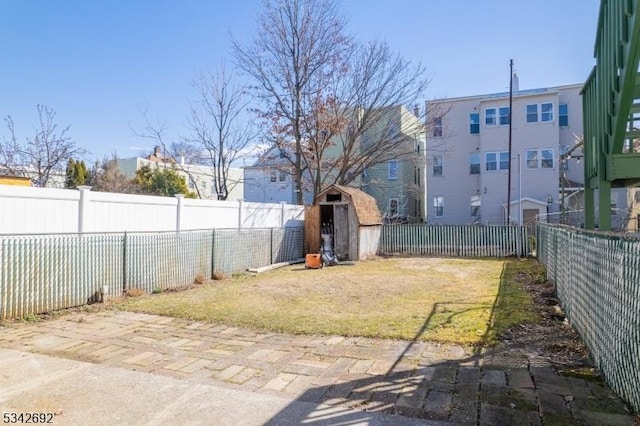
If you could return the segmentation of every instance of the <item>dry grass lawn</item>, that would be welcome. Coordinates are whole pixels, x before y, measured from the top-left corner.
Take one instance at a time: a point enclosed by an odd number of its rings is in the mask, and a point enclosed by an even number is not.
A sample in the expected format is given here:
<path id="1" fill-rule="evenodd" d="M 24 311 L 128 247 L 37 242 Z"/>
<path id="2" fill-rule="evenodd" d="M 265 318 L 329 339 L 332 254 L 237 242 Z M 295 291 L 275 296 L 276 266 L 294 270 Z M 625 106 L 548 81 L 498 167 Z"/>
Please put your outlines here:
<path id="1" fill-rule="evenodd" d="M 351 266 L 328 267 L 317 270 L 306 270 L 303 265 L 294 265 L 255 276 L 243 275 L 221 281 L 215 281 L 184 291 L 158 294 L 126 299 L 116 308 L 244 327 L 288 333 L 357 336 L 450 342 L 465 344 L 492 344 L 498 334 L 515 324 L 535 321 L 532 298 L 522 288 L 522 279 L 534 280 L 540 276 L 540 268 L 536 262 L 528 260 L 490 260 L 394 257 L 363 261 Z"/>

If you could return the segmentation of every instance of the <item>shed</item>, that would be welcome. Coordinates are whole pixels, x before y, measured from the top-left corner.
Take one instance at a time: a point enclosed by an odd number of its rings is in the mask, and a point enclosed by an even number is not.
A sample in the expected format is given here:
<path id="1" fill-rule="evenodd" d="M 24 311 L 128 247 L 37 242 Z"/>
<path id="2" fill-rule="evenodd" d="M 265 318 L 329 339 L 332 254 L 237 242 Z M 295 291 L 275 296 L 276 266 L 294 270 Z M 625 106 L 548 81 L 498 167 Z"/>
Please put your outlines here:
<path id="1" fill-rule="evenodd" d="M 317 253 L 322 250 L 332 249 L 338 260 L 361 260 L 373 256 L 377 253 L 381 232 L 382 218 L 375 199 L 359 189 L 337 185 L 332 185 L 317 195 L 312 206 L 305 206 L 305 253 Z"/>

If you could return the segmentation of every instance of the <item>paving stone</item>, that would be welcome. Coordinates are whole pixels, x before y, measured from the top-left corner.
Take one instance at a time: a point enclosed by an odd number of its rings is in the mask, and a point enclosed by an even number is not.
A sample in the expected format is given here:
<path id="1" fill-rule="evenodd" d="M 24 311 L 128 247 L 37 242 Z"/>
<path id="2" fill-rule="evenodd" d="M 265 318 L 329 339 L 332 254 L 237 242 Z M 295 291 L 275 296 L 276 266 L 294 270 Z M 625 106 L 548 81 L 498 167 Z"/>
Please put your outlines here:
<path id="1" fill-rule="evenodd" d="M 449 421 L 454 423 L 467 425 L 471 425 L 475 426 L 478 421 L 478 409 L 462 409 L 453 407 L 448 419 Z"/>
<path id="2" fill-rule="evenodd" d="M 517 369 L 509 372 L 508 378 L 509 386 L 515 388 L 523 388 L 532 389 L 535 387 L 531 377 L 530 372 L 526 369 Z"/>
<path id="3" fill-rule="evenodd" d="M 217 373 L 213 376 L 218 380 L 222 381 L 226 381 L 228 380 L 232 377 L 237 374 L 245 368 L 244 366 L 240 365 L 230 365 Z"/>
<path id="4" fill-rule="evenodd" d="M 148 365 L 154 362 L 158 359 L 158 354 L 155 352 L 143 352 L 132 357 L 125 359 L 123 362 L 127 364 L 134 364 L 143 366 Z"/>
<path id="5" fill-rule="evenodd" d="M 432 380 L 434 381 L 448 383 L 452 384 L 456 382 L 457 368 L 454 366 L 448 366 L 444 367 L 436 367 L 433 376 Z"/>
<path id="6" fill-rule="evenodd" d="M 536 411 L 528 411 L 512 410 L 510 414 L 510 422 L 512 425 L 523 426 L 542 426 L 542 425 L 539 413 Z"/>
<path id="7" fill-rule="evenodd" d="M 501 370 L 496 370 L 491 369 L 483 371 L 482 380 L 482 385 L 506 386 L 506 377 L 505 372 Z"/>
<path id="8" fill-rule="evenodd" d="M 274 363 L 286 356 L 290 352 L 268 349 L 259 349 L 254 352 L 247 357 L 249 359 L 267 362 Z"/>
<path id="9" fill-rule="evenodd" d="M 297 376 L 294 374 L 285 373 L 281 373 L 267 383 L 263 388 L 264 389 L 270 390 L 283 391 Z"/>
<path id="10" fill-rule="evenodd" d="M 376 360 L 371 367 L 367 370 L 367 374 L 384 376 L 388 373 L 393 366 L 393 362 L 386 361 Z"/>
<path id="11" fill-rule="evenodd" d="M 581 422 L 585 424 L 594 425 L 621 426 L 637 426 L 637 422 L 633 416 L 629 415 L 610 413 L 586 410 L 578 410 L 574 413 L 574 417 Z"/>
<path id="12" fill-rule="evenodd" d="M 451 409 L 452 394 L 444 392 L 434 391 L 429 391 L 429 392 L 424 401 L 424 406 L 425 418 L 433 420 L 447 420 Z"/>
<path id="13" fill-rule="evenodd" d="M 373 366 L 374 362 L 373 360 L 358 360 L 349 368 L 349 372 L 352 373 L 364 373 L 366 372 Z"/>
<path id="14" fill-rule="evenodd" d="M 585 399 L 593 395 L 586 381 L 582 379 L 571 377 L 566 377 L 566 380 L 569 385 L 570 391 L 572 396 L 576 399 Z"/>
<path id="15" fill-rule="evenodd" d="M 480 413 L 479 424 L 482 426 L 511 426 L 510 417 L 511 413 L 508 408 L 495 406 L 488 404 L 481 404 Z"/>
<path id="16" fill-rule="evenodd" d="M 480 369 L 476 367 L 460 367 L 457 372 L 456 383 L 468 384 L 469 383 L 478 383 L 480 376 Z"/>
<path id="17" fill-rule="evenodd" d="M 537 389 L 536 392 L 539 402 L 540 412 L 543 416 L 548 414 L 551 415 L 565 417 L 570 417 L 570 413 L 567 404 L 566 399 L 562 396 L 555 393 L 547 392 L 543 390 Z"/>
<path id="18" fill-rule="evenodd" d="M 180 358 L 174 362 L 167 365 L 163 368 L 170 370 L 176 370 L 174 371 L 180 370 L 188 365 L 193 363 L 198 360 L 197 358 L 187 357 L 182 357 L 184 358 Z"/>

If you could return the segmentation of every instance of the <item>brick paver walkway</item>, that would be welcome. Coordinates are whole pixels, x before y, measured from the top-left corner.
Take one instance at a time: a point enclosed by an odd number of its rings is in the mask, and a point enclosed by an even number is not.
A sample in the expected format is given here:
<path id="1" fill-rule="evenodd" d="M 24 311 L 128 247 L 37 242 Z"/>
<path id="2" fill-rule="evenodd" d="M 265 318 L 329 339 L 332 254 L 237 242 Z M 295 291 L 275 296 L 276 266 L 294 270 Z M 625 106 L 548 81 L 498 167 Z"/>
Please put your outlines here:
<path id="1" fill-rule="evenodd" d="M 549 425 L 581 424 L 634 425 L 634 419 L 610 389 L 599 382 L 564 377 L 557 374 L 552 365 L 540 359 L 532 360 L 521 354 L 508 355 L 469 350 L 459 346 L 362 338 L 296 336 L 260 332 L 144 314 L 103 310 L 96 313 L 77 313 L 33 324 L 18 324 L 0 329 L 0 347 L 26 351 L 174 377 L 200 383 L 214 383 L 232 388 L 283 396 L 294 399 L 368 411 L 378 411 L 454 424 L 485 425 Z M 285 410 L 279 415 L 288 418 Z"/>

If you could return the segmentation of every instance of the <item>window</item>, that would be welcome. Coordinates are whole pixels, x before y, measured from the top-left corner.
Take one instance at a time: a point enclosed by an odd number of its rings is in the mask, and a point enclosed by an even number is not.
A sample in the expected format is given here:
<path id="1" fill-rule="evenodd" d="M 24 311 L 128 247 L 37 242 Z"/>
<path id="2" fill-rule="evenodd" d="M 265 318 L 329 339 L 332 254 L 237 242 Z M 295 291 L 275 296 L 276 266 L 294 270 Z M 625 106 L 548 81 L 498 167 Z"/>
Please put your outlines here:
<path id="1" fill-rule="evenodd" d="M 536 104 L 532 104 L 530 105 L 526 105 L 526 121 L 527 123 L 536 122 L 538 121 L 538 105 Z"/>
<path id="2" fill-rule="evenodd" d="M 279 181 L 281 182 L 285 182 L 286 180 L 286 172 L 284 171 L 279 171 Z"/>
<path id="3" fill-rule="evenodd" d="M 541 104 L 541 121 L 544 122 L 548 122 L 553 120 L 553 104 L 551 103 L 545 103 Z"/>
<path id="4" fill-rule="evenodd" d="M 541 152 L 541 167 L 550 169 L 553 168 L 553 164 L 554 160 L 553 155 L 553 150 L 549 149 L 542 149 Z"/>
<path id="5" fill-rule="evenodd" d="M 471 208 L 471 217 L 474 218 L 478 218 L 480 217 L 481 197 L 478 195 L 473 195 L 475 196 L 471 196 L 470 204 Z"/>
<path id="6" fill-rule="evenodd" d="M 422 185 L 421 178 L 421 170 L 419 167 L 415 167 L 414 170 L 414 183 L 419 187 L 423 186 Z"/>
<path id="7" fill-rule="evenodd" d="M 392 198 L 390 199 L 389 200 L 388 207 L 389 216 L 394 216 L 398 215 L 398 198 Z"/>
<path id="8" fill-rule="evenodd" d="M 444 211 L 444 197 L 442 196 L 437 196 L 433 198 L 434 213 L 435 217 L 443 217 Z"/>
<path id="9" fill-rule="evenodd" d="M 559 104 L 559 109 L 558 118 L 559 126 L 564 127 L 568 126 L 568 104 L 564 103 L 563 104 Z"/>
<path id="10" fill-rule="evenodd" d="M 495 108 L 485 109 L 485 125 L 488 126 L 495 126 L 496 124 L 496 110 Z"/>
<path id="11" fill-rule="evenodd" d="M 538 156 L 538 151 L 536 150 L 527 150 L 526 153 L 526 167 L 531 169 L 536 168 L 538 168 L 538 163 L 539 159 Z"/>
<path id="12" fill-rule="evenodd" d="M 508 107 L 503 107 L 499 108 L 499 124 L 502 125 L 508 125 L 510 121 L 510 108 Z"/>
<path id="13" fill-rule="evenodd" d="M 439 155 L 433 157 L 433 176 L 435 177 L 439 176 L 443 176 L 443 156 Z"/>
<path id="14" fill-rule="evenodd" d="M 277 174 L 276 170 L 271 170 L 270 175 L 270 181 L 272 182 L 276 182 L 277 180 Z"/>
<path id="15" fill-rule="evenodd" d="M 507 150 L 502 152 L 493 152 L 485 153 L 485 167 L 487 171 L 509 170 L 509 155 Z"/>
<path id="16" fill-rule="evenodd" d="M 388 164 L 388 178 L 389 180 L 393 180 L 398 179 L 398 164 L 397 160 L 390 160 Z"/>
<path id="17" fill-rule="evenodd" d="M 526 106 L 526 122 L 531 123 L 540 121 L 541 122 L 548 122 L 553 121 L 553 103 L 541 103 L 540 105 L 536 104 L 531 104 Z M 540 112 L 540 114 L 537 113 Z"/>
<path id="18" fill-rule="evenodd" d="M 479 113 L 472 113 L 469 115 L 470 125 L 470 134 L 478 134 L 480 131 L 480 127 L 479 122 L 480 118 Z"/>
<path id="19" fill-rule="evenodd" d="M 529 169 L 536 169 L 540 168 L 545 169 L 552 169 L 554 166 L 554 154 L 552 149 L 542 149 L 540 150 L 527 150 L 525 154 L 526 158 L 526 167 Z"/>
<path id="20" fill-rule="evenodd" d="M 470 154 L 470 174 L 472 175 L 476 174 L 480 174 L 480 154 L 478 153 L 474 153 Z"/>
<path id="21" fill-rule="evenodd" d="M 433 126 L 433 137 L 442 137 L 443 135 L 443 128 L 442 117 L 437 117 L 434 119 Z"/>

